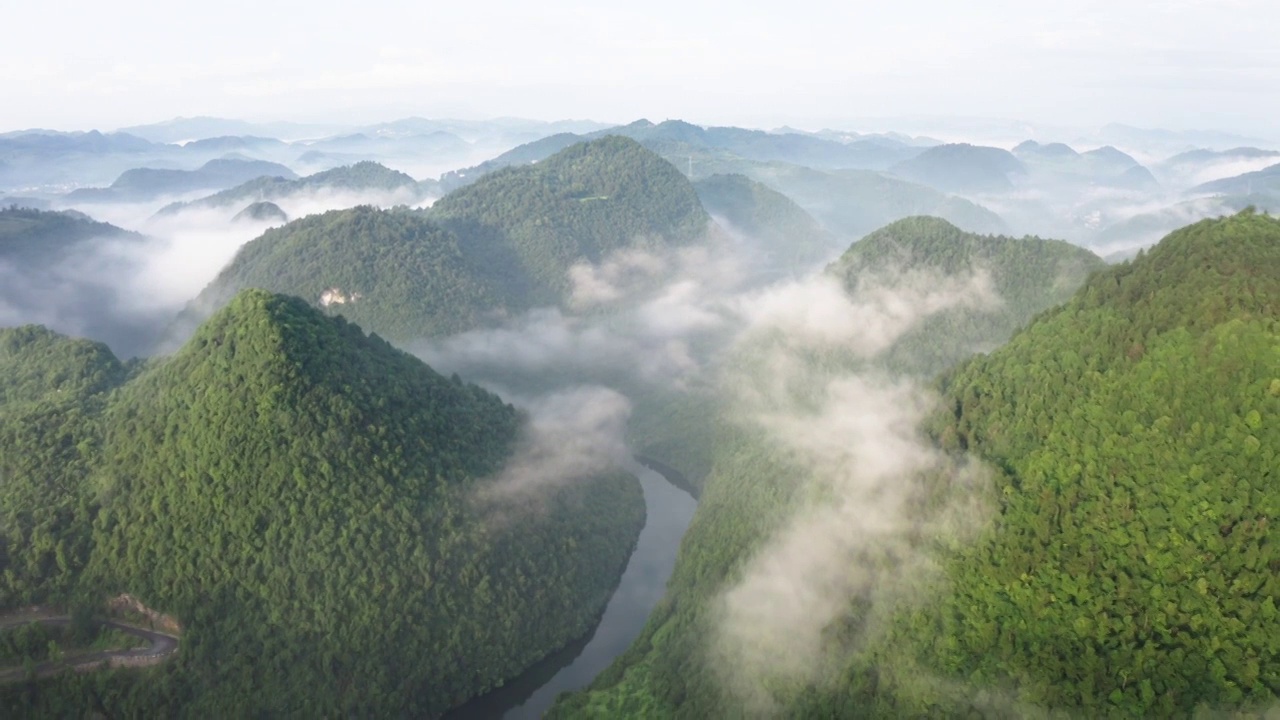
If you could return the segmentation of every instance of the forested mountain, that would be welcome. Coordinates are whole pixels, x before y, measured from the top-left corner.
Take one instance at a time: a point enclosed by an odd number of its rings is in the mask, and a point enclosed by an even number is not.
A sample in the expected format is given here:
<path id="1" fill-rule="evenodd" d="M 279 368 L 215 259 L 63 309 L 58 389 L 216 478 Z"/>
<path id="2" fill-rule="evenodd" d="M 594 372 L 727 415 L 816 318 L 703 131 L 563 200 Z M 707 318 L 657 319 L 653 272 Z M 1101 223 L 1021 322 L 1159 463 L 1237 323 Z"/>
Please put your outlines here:
<path id="1" fill-rule="evenodd" d="M 475 327 L 486 312 L 504 308 L 506 297 L 486 273 L 499 274 L 500 270 L 471 266 L 462 252 L 456 235 L 419 213 L 406 210 L 383 211 L 364 206 L 309 216 L 269 231 L 246 245 L 184 314 L 191 323 L 221 306 L 242 289 L 254 287 L 298 296 L 390 339 L 404 341 L 458 332 Z"/>
<path id="2" fill-rule="evenodd" d="M 0 478 L 0 588 L 0 608 L 67 597 L 88 559 L 94 507 L 87 489 L 88 476 L 99 460 L 101 428 L 98 421 L 107 392 L 124 380 L 127 371 L 105 345 L 84 340 L 72 340 L 35 325 L 0 330 Z"/>
<path id="3" fill-rule="evenodd" d="M 275 203 L 267 201 L 259 201 L 247 206 L 233 217 L 233 221 L 267 222 L 277 224 L 287 223 L 289 219 L 286 213 Z"/>
<path id="4" fill-rule="evenodd" d="M 0 259 L 14 264 L 21 273 L 44 271 L 51 264 L 73 252 L 79 244 L 94 240 L 140 240 L 141 236 L 112 225 L 95 221 L 81 213 L 72 211 L 54 212 L 12 206 L 0 208 Z"/>
<path id="5" fill-rule="evenodd" d="M 807 269 L 814 264 L 829 258 L 837 246 L 835 238 L 827 232 L 806 212 L 784 195 L 743 175 L 713 175 L 696 181 L 693 185 L 704 208 L 715 218 L 727 224 L 729 229 L 742 234 L 756 251 L 766 255 L 761 261 L 765 268 L 780 272 L 791 272 Z"/>
<path id="6" fill-rule="evenodd" d="M 936 314 L 918 324 L 884 354 L 882 361 L 896 372 L 927 375 L 941 371 L 976 352 L 988 350 L 1003 343 L 1038 312 L 1068 300 L 1089 274 L 1106 266 L 1104 262 L 1090 251 L 1060 240 L 968 234 L 940 218 L 916 217 L 895 222 L 857 241 L 829 270 L 840 276 L 851 293 L 862 281 L 907 273 L 933 273 L 946 278 L 985 274 L 1000 300 L 999 306 L 991 309 L 953 308 Z"/>
<path id="7" fill-rule="evenodd" d="M 994 491 L 1003 498 L 995 524 L 978 542 L 947 559 L 951 591 L 935 610 L 914 614 L 903 624 L 916 645 L 908 650 L 945 678 L 968 679 L 977 687 L 948 701 L 972 702 L 975 693 L 997 685 L 1024 705 L 1057 708 L 1084 715 L 1171 716 L 1207 709 L 1274 706 L 1280 686 L 1280 640 L 1268 630 L 1279 594 L 1277 532 L 1269 521 L 1280 508 L 1276 474 L 1280 464 L 1280 345 L 1280 221 L 1247 211 L 1231 218 L 1204 221 L 1175 232 L 1142 257 L 1094 276 L 1069 304 L 1040 318 L 1001 350 L 968 363 L 946 377 L 941 386 L 951 404 L 935 428 L 945 447 L 974 451 L 998 469 Z"/>
<path id="8" fill-rule="evenodd" d="M 275 201 L 307 193 L 400 193 L 405 202 L 418 199 L 418 184 L 412 177 L 370 161 L 364 161 L 347 166 L 324 171 L 298 179 L 290 179 L 283 177 L 261 177 L 196 201 L 168 205 L 159 212 L 168 214 L 190 209 L 241 207 L 254 202 Z"/>
<path id="9" fill-rule="evenodd" d="M 1012 178 L 1025 173 L 1027 168 L 1012 154 L 999 148 L 976 146 L 962 143 L 937 146 L 925 150 L 921 153 L 890 168 L 891 173 L 909 180 L 947 192 L 968 193 L 998 192 L 1011 190 L 1013 186 Z"/>
<path id="10" fill-rule="evenodd" d="M 488 269 L 523 307 L 563 301 L 569 288 L 568 268 L 577 261 L 599 261 L 610 251 L 625 248 L 655 249 L 688 244 L 703 237 L 709 220 L 688 180 L 672 165 L 634 141 L 612 136 L 570 147 L 537 164 L 502 169 L 445 196 L 431 207 L 428 216 L 453 231 L 460 239 L 461 248 L 473 266 Z"/>
<path id="11" fill-rule="evenodd" d="M 709 220 L 689 182 L 668 163 L 626 138 L 608 138 L 572 147 L 536 165 L 503 170 L 440 200 L 430 211 L 382 210 L 364 207 L 303 218 L 250 241 L 187 311 L 187 322 L 199 318 L 245 287 L 258 287 L 299 296 L 397 342 L 437 336 L 477 327 L 486 316 L 563 303 L 569 299 L 569 268 L 576 262 L 601 260 L 610 251 L 623 248 L 655 249 L 684 245 L 703 237 Z"/>
<path id="12" fill-rule="evenodd" d="M 339 318 L 327 318 L 298 299 L 247 290 L 209 320 L 177 354 L 148 364 L 131 381 L 104 348 L 26 328 L 0 335 L 0 364 L 6 369 L 0 459 L 6 471 L 4 512 L 34 527 L 31 541 L 14 541 L 6 521 L 6 603 L 104 598 L 125 591 L 182 620 L 182 653 L 144 678 L 114 672 L 52 680 L 34 694 L 9 686 L 0 692 L 6 715 L 64 715 L 95 706 L 112 715 L 221 716 L 270 715 L 434 715 L 504 680 L 585 631 L 604 605 L 643 523 L 644 502 L 635 479 L 618 473 L 546 491 L 531 512 L 477 502 L 476 490 L 503 467 L 514 448 L 520 415 L 498 397 L 448 377 Z M 43 420 L 39 433 L 27 419 Z"/>
<path id="13" fill-rule="evenodd" d="M 718 174 L 742 174 L 791 198 L 835 236 L 851 240 L 899 218 L 922 214 L 939 215 L 973 232 L 1004 232 L 1007 227 L 997 214 L 966 200 L 924 186 L 860 168 L 880 168 L 921 153 L 925 148 L 886 138 L 876 138 L 847 143 L 794 133 L 768 133 L 731 128 L 704 128 L 679 121 L 669 121 L 656 125 L 644 120 L 596 132 L 592 136 L 629 136 L 681 169 L 692 168 L 691 179 Z M 575 135 L 555 135 L 516 148 L 478 166 L 445 174 L 440 181 L 445 190 L 461 187 L 503 167 L 535 164 L 576 142 Z M 783 151 L 792 142 L 821 144 L 823 159 L 818 161 Z M 826 169 L 806 168 L 805 161 Z M 816 153 L 819 146 L 803 145 Z"/>
<path id="14" fill-rule="evenodd" d="M 154 339 L 157 323 L 162 327 L 164 319 L 124 308 L 127 289 L 116 285 L 119 275 L 134 268 L 133 250 L 143 247 L 145 237 L 105 223 L 100 223 L 76 211 L 57 212 L 12 208 L 0 210 L 0 325 L 43 324 L 61 332 L 84 335 L 109 343 L 124 353 L 139 353 Z"/>
<path id="15" fill-rule="evenodd" d="M 107 188 L 82 188 L 67 194 L 63 201 L 71 203 L 143 202 L 167 196 L 178 195 L 203 190 L 219 190 L 242 184 L 260 177 L 277 177 L 291 180 L 297 177 L 287 166 L 260 160 L 214 159 L 195 170 L 139 168 L 126 171 Z"/>
<path id="16" fill-rule="evenodd" d="M 926 425 L 938 446 L 955 455 L 981 457 L 992 474 L 978 489 L 996 513 L 969 541 L 944 536 L 920 546 L 943 573 L 939 581 L 916 586 L 914 600 L 867 618 L 871 606 L 855 596 L 842 617 L 827 629 L 821 676 L 810 683 L 778 681 L 759 689 L 777 715 L 792 717 L 882 717 L 1175 716 L 1273 708 L 1280 683 L 1280 640 L 1270 630 L 1279 597 L 1276 516 L 1280 504 L 1275 475 L 1280 465 L 1280 323 L 1280 221 L 1248 212 L 1178 230 L 1136 261 L 1096 272 L 1067 304 L 1041 314 L 1001 349 L 971 359 L 939 380 L 944 406 Z M 735 660 L 713 652 L 719 596 L 741 572 L 743 563 L 797 503 L 797 465 L 763 439 L 723 422 L 715 460 L 664 602 L 632 649 L 585 691 L 561 701 L 552 717 L 701 717 L 749 712 L 729 690 Z M 928 481 L 933 503 L 961 488 L 941 475 Z M 907 572 L 889 558 L 882 572 Z"/>

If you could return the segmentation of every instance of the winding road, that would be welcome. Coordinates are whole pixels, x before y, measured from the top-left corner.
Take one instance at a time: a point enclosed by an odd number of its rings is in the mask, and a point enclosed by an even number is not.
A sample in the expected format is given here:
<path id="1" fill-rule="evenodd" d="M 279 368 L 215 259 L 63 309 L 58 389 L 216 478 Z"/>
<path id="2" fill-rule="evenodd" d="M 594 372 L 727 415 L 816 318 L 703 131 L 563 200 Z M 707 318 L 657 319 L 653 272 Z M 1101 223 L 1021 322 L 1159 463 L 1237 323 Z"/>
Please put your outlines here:
<path id="1" fill-rule="evenodd" d="M 120 650 L 95 652 L 72 656 L 62 661 L 49 661 L 36 664 L 36 677 L 47 677 L 69 668 L 81 672 L 103 666 L 114 667 L 131 667 L 155 665 L 163 662 L 177 651 L 180 640 L 175 636 L 114 621 L 104 621 L 102 625 L 145 640 L 149 643 L 149 647 Z M 34 622 L 51 625 L 69 625 L 70 616 L 53 616 L 4 621 L 0 619 L 0 630 Z M 0 684 L 22 680 L 28 677 L 26 668 L 19 667 L 0 671 Z"/>

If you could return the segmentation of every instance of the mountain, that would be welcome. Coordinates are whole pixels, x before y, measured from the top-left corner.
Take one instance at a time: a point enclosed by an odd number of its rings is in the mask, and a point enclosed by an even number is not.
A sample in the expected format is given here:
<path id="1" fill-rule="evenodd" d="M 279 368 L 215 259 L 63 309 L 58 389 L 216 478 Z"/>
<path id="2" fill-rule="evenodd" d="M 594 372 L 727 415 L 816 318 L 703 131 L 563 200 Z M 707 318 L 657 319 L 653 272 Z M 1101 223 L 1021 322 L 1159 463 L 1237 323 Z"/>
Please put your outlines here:
<path id="1" fill-rule="evenodd" d="M 0 208 L 0 261 L 11 263 L 21 273 L 32 273 L 47 269 L 58 261 L 69 257 L 81 244 L 96 240 L 138 241 L 142 236 L 106 223 L 97 222 L 82 214 L 71 211 L 47 211 L 17 207 Z"/>
<path id="2" fill-rule="evenodd" d="M 947 648 L 945 654 L 922 653 L 923 671 L 977 685 L 946 704 L 963 704 L 996 684 L 1013 702 L 1087 715 L 1170 716 L 1191 714 L 1198 708 L 1274 707 L 1280 661 L 1275 637 L 1258 629 L 1273 615 L 1280 588 L 1274 569 L 1280 560 L 1271 518 L 1279 510 L 1280 386 L 1276 349 L 1280 336 L 1280 221 L 1250 211 L 1228 218 L 1204 221 L 1173 233 L 1138 259 L 1094 276 L 1068 305 L 1044 315 L 1000 350 L 962 366 L 943 381 L 949 407 L 935 429 L 946 447 L 974 451 L 997 469 L 993 491 L 1002 498 L 995 523 L 973 546 L 959 549 L 947 562 L 949 591 L 936 612 L 948 622 L 927 628 L 912 624 L 914 645 L 903 642 L 902 656 L 924 647 Z"/>
<path id="3" fill-rule="evenodd" d="M 1121 124 L 1113 123 L 1103 127 L 1097 136 L 1102 142 L 1129 148 L 1151 154 L 1174 152 L 1182 152 L 1193 148 L 1225 149 L 1243 146 L 1257 146 L 1264 147 L 1272 144 L 1266 140 L 1218 131 L 1205 130 L 1172 131 L 1164 129 L 1138 128 Z"/>
<path id="4" fill-rule="evenodd" d="M 127 357 L 148 351 L 158 332 L 166 323 L 158 312 L 136 307 L 126 288 L 118 286 L 118 279 L 136 273 L 147 238 L 73 211 L 53 212 L 12 208 L 0 210 L 0 326 L 42 324 L 61 332 L 91 337 L 109 344 Z"/>
<path id="5" fill-rule="evenodd" d="M 307 217 L 271 231 L 248 243 L 188 309 L 184 322 L 189 325 L 242 289 L 253 286 L 302 297 L 399 343 L 459 332 L 535 306 L 566 304 L 571 294 L 569 270 L 576 262 L 598 262 L 612 251 L 622 249 L 658 250 L 702 239 L 709 220 L 689 182 L 667 162 L 624 137 L 577 144 L 536 165 L 506 168 L 442 198 L 429 211 L 381 210 L 364 207 Z"/>
<path id="6" fill-rule="evenodd" d="M 636 479 L 617 472 L 555 488 L 515 506 L 483 502 L 481 492 L 512 457 L 523 416 L 487 391 L 444 376 L 340 318 L 328 318 L 301 300 L 254 290 L 241 293 L 171 357 L 150 362 L 94 405 L 73 402 L 126 379 L 105 349 L 29 328 L 0 336 L 0 353 L 17 344 L 19 373 L 5 373 L 2 413 L 14 406 L 9 387 L 22 399 L 52 397 L 46 434 L 26 433 L 24 445 L 4 445 L 0 459 L 21 462 L 3 492 L 55 487 L 54 477 L 70 478 L 68 518 L 26 503 L 38 527 L 58 526 L 57 541 L 77 552 L 52 563 L 54 548 L 20 543 L 6 546 L 22 567 L 41 567 L 89 599 L 128 592 L 182 621 L 182 653 L 161 670 L 164 682 L 135 685 L 127 673 L 55 680 L 38 695 L 0 690 L 0 706 L 19 715 L 40 714 L 41 703 L 106 703 L 108 713 L 218 716 L 271 715 L 433 716 L 511 677 L 590 628 L 613 589 L 644 520 L 643 498 Z M 28 446 L 78 463 L 37 465 L 22 454 Z M 39 589 L 56 601 L 63 586 L 48 581 Z M 62 347 L 59 366 L 47 362 L 48 347 Z M 79 417 L 89 417 L 86 432 L 71 434 Z"/>
<path id="7" fill-rule="evenodd" d="M 795 452 L 742 418 L 735 405 L 742 395 L 742 384 L 762 388 L 778 383 L 778 364 L 756 360 L 770 355 L 759 343 L 747 343 L 721 364 L 735 373 L 707 384 L 720 388 L 691 415 L 694 424 L 667 430 L 671 436 L 687 434 L 709 442 L 709 471 L 696 484 L 700 505 L 686 536 L 663 603 L 656 608 L 639 640 L 586 690 L 562 699 L 548 717 L 706 717 L 751 716 L 762 708 L 745 704 L 725 689 L 740 672 L 739 658 L 724 653 L 718 643 L 726 591 L 738 583 L 746 566 L 784 526 L 789 516 L 803 511 L 832 489 L 814 476 L 821 471 L 795 458 Z M 1097 257 L 1061 241 L 971 235 L 935 218 L 909 218 L 886 227 L 857 242 L 827 270 L 854 297 L 877 298 L 880 279 L 914 278 L 914 286 L 942 287 L 971 278 L 977 270 L 988 273 L 991 288 L 1009 294 L 999 305 L 946 312 L 890 343 L 888 351 L 870 360 L 875 385 L 900 383 L 904 372 L 923 380 L 956 359 L 1000 343 L 1022 324 L 1071 295 L 1089 270 L 1103 266 Z M 765 706 L 773 716 L 858 717 L 857 707 L 811 708 L 793 700 L 838 698 L 846 689 L 821 680 L 798 689 L 765 686 L 761 695 L 777 690 L 784 701 Z M 833 367 L 855 366 L 869 361 L 834 350 L 814 356 L 792 357 L 802 370 L 785 374 L 799 383 L 829 376 Z M 822 634 L 856 633 L 858 618 L 841 618 Z M 806 555 L 829 552 L 828 546 L 818 536 L 802 550 Z M 847 438 L 835 433 L 817 439 L 842 447 Z M 805 408 L 823 397 L 818 387 L 806 397 Z M 933 354 L 904 365 L 902 360 L 920 352 Z M 776 661 L 785 665 L 793 661 L 782 647 Z M 831 670 L 842 667 L 842 656 L 829 657 Z M 687 422 L 685 414 L 672 413 L 671 424 Z M 811 588 L 795 588 L 798 603 Z M 672 462 L 699 458 L 678 453 Z M 830 587 L 839 587 L 842 580 L 833 577 Z"/>
<path id="8" fill-rule="evenodd" d="M 458 237 L 420 213 L 402 210 L 384 211 L 366 206 L 312 215 L 271 230 L 245 245 L 187 311 L 186 321 L 192 324 L 245 288 L 259 288 L 298 296 L 313 304 L 343 316 L 390 339 L 400 342 L 464 331 L 479 325 L 485 313 L 503 308 L 502 292 L 487 281 L 486 268 L 472 266 L 459 248 Z"/>
<path id="9" fill-rule="evenodd" d="M 1013 154 L 999 148 L 976 146 L 965 144 L 950 144 L 929 148 L 912 158 L 899 163 L 890 168 L 890 172 L 903 178 L 948 192 L 965 193 L 975 193 L 1009 191 L 1013 188 L 1012 177 L 1026 173 L 1026 167 Z"/>
<path id="10" fill-rule="evenodd" d="M 182 145 L 182 151 L 200 153 L 226 153 L 266 151 L 271 152 L 280 151 L 287 147 L 286 143 L 275 138 L 244 135 L 237 136 L 221 136 L 205 138 L 191 141 Z"/>
<path id="11" fill-rule="evenodd" d="M 567 299 L 570 285 L 567 269 L 578 261 L 598 262 L 611 251 L 627 248 L 651 250 L 688 244 L 702 238 L 709 220 L 689 182 L 675 167 L 636 142 L 623 137 L 612 136 L 574 145 L 537 164 L 501 169 L 444 196 L 431 207 L 429 216 L 455 233 L 470 264 L 490 269 L 519 307 L 558 303 Z"/>
<path id="12" fill-rule="evenodd" d="M 104 185 L 125 170 L 165 154 L 169 148 L 151 143 L 141 138 L 122 133 L 103 134 L 97 131 L 72 133 L 35 130 L 0 135 L 0 187 L 25 192 L 37 190 L 46 191 L 82 185 Z"/>
<path id="13" fill-rule="evenodd" d="M 584 136 L 571 133 L 559 133 L 520 145 L 476 166 L 446 173 L 440 177 L 441 185 L 446 191 L 456 189 L 472 182 L 489 173 L 505 167 L 531 164 L 545 159 L 571 146 L 584 141 Z"/>
<path id="14" fill-rule="evenodd" d="M 926 426 L 938 446 L 958 457 L 980 456 L 992 474 L 965 495 L 987 498 L 996 516 L 967 541 L 949 535 L 924 543 L 942 577 L 870 616 L 860 594 L 827 629 L 818 678 L 759 688 L 770 714 L 789 717 L 1174 716 L 1274 707 L 1280 652 L 1266 627 L 1280 597 L 1276 532 L 1269 520 L 1280 508 L 1280 490 L 1274 480 L 1280 464 L 1280 385 L 1276 349 L 1280 334 L 1280 221 L 1248 212 L 1180 229 L 1134 261 L 1094 273 L 1066 304 L 1039 314 L 1006 345 L 946 373 L 937 386 L 944 402 Z M 639 640 L 587 690 L 562 699 L 549 717 L 695 717 L 738 713 L 740 699 L 728 693 L 739 659 L 719 653 L 715 642 L 723 594 L 791 507 L 804 507 L 804 472 L 782 452 L 721 420 L 716 459 L 667 593 Z M 934 480 L 928 503 L 961 489 L 941 475 Z M 884 572 L 906 572 L 890 559 Z"/>
<path id="15" fill-rule="evenodd" d="M 191 209 L 223 209 L 243 206 L 254 202 L 269 201 L 277 202 L 309 193 L 336 193 L 375 194 L 401 198 L 403 202 L 418 201 L 418 184 L 412 177 L 370 161 L 362 161 L 350 166 L 335 168 L 297 179 L 282 177 L 261 177 L 201 199 L 189 202 L 172 203 L 159 211 L 164 215 Z"/>
<path id="16" fill-rule="evenodd" d="M 6 481 L 0 484 L 0 556 L 6 569 L 0 576 L 0 608 L 45 601 L 69 595 L 90 554 L 93 513 L 81 493 L 98 458 L 100 428 L 97 421 L 108 391 L 123 381 L 128 372 L 105 345 L 84 340 L 72 340 L 35 325 L 0 329 L 0 474 Z"/>
<path id="17" fill-rule="evenodd" d="M 925 376 L 940 372 L 965 358 L 1000 345 L 1038 312 L 1069 300 L 1089 275 L 1107 265 L 1092 252 L 1067 242 L 1034 237 L 1016 238 L 968 233 L 939 218 L 915 217 L 901 220 L 876 231 L 851 246 L 830 268 L 852 294 L 865 279 L 876 279 L 888 273 L 931 272 L 943 277 L 963 277 L 977 273 L 986 274 L 1001 302 L 996 309 L 957 308 L 939 312 L 918 323 L 883 354 L 883 362 L 897 371 Z"/>
<path id="18" fill-rule="evenodd" d="M 740 233 L 751 248 L 762 256 L 762 269 L 785 273 L 801 271 L 832 256 L 837 241 L 807 213 L 783 194 L 741 175 L 714 175 L 695 181 L 694 187 L 703 206 L 715 219 L 724 223 L 731 232 Z"/>
<path id="19" fill-rule="evenodd" d="M 208 162 L 196 170 L 137 168 L 125 172 L 108 188 L 82 188 L 65 195 L 64 201 L 69 203 L 144 202 L 171 195 L 179 195 L 204 190 L 219 190 L 238 185 L 260 177 L 278 177 L 290 180 L 298 178 L 288 167 L 275 163 L 255 160 L 217 159 Z"/>
<path id="20" fill-rule="evenodd" d="M 918 215 L 939 216 L 969 231 L 987 233 L 1005 232 L 1009 229 L 1000 217 L 986 208 L 959 197 L 946 194 L 925 186 L 866 170 L 850 170 L 827 172 L 779 164 L 762 165 L 744 164 L 740 162 L 703 162 L 703 168 L 720 172 L 740 172 L 786 195 L 813 216 L 828 230 L 843 240 L 861 237 L 877 228 L 902 218 Z"/>
<path id="21" fill-rule="evenodd" d="M 252 203 L 236 214 L 232 221 L 243 221 L 266 222 L 282 224 L 289 222 L 287 214 L 275 203 L 265 201 Z"/>

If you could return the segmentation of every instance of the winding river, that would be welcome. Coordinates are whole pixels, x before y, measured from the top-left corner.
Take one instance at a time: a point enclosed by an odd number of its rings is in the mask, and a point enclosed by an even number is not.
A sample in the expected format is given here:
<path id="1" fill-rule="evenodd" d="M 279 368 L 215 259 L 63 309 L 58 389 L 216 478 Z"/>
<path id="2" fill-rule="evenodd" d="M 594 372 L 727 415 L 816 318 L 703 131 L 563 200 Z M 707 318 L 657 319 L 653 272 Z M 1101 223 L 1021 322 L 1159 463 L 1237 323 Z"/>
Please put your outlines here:
<path id="1" fill-rule="evenodd" d="M 446 720 L 502 718 L 506 720 L 525 720 L 539 717 L 550 708 L 559 693 L 584 688 L 638 637 L 652 609 L 663 596 L 666 583 L 674 567 L 678 547 L 696 506 L 696 501 L 652 469 L 643 467 L 634 471 L 642 484 L 646 505 L 646 522 L 625 571 L 598 624 L 590 633 L 546 658 L 504 686 L 454 709 L 444 716 Z"/>

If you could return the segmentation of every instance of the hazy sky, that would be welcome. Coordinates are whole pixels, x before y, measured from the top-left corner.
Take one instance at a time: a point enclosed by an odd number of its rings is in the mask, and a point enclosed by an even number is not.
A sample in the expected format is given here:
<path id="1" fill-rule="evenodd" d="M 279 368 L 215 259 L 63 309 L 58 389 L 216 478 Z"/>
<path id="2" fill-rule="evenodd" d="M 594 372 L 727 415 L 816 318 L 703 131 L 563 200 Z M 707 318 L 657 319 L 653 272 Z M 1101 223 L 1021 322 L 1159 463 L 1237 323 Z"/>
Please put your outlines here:
<path id="1" fill-rule="evenodd" d="M 678 117 L 701 123 L 837 125 L 841 118 L 896 115 L 988 116 L 1080 125 L 1114 122 L 1179 129 L 1212 127 L 1273 137 L 1280 112 L 1280 4 L 1269 0 L 970 0 L 900 0 L 870 3 L 653 0 L 615 4 L 577 0 L 429 2 L 315 0 L 305 3 L 234 0 L 196 4 L 143 0 L 14 2 L 4 6 L 5 41 L 0 44 L 0 78 L 4 85 L 0 131 L 38 126 L 61 129 L 110 128 L 179 116 L 214 115 L 255 119 L 370 121 L 405 116 L 584 118 L 613 121 Z"/>

